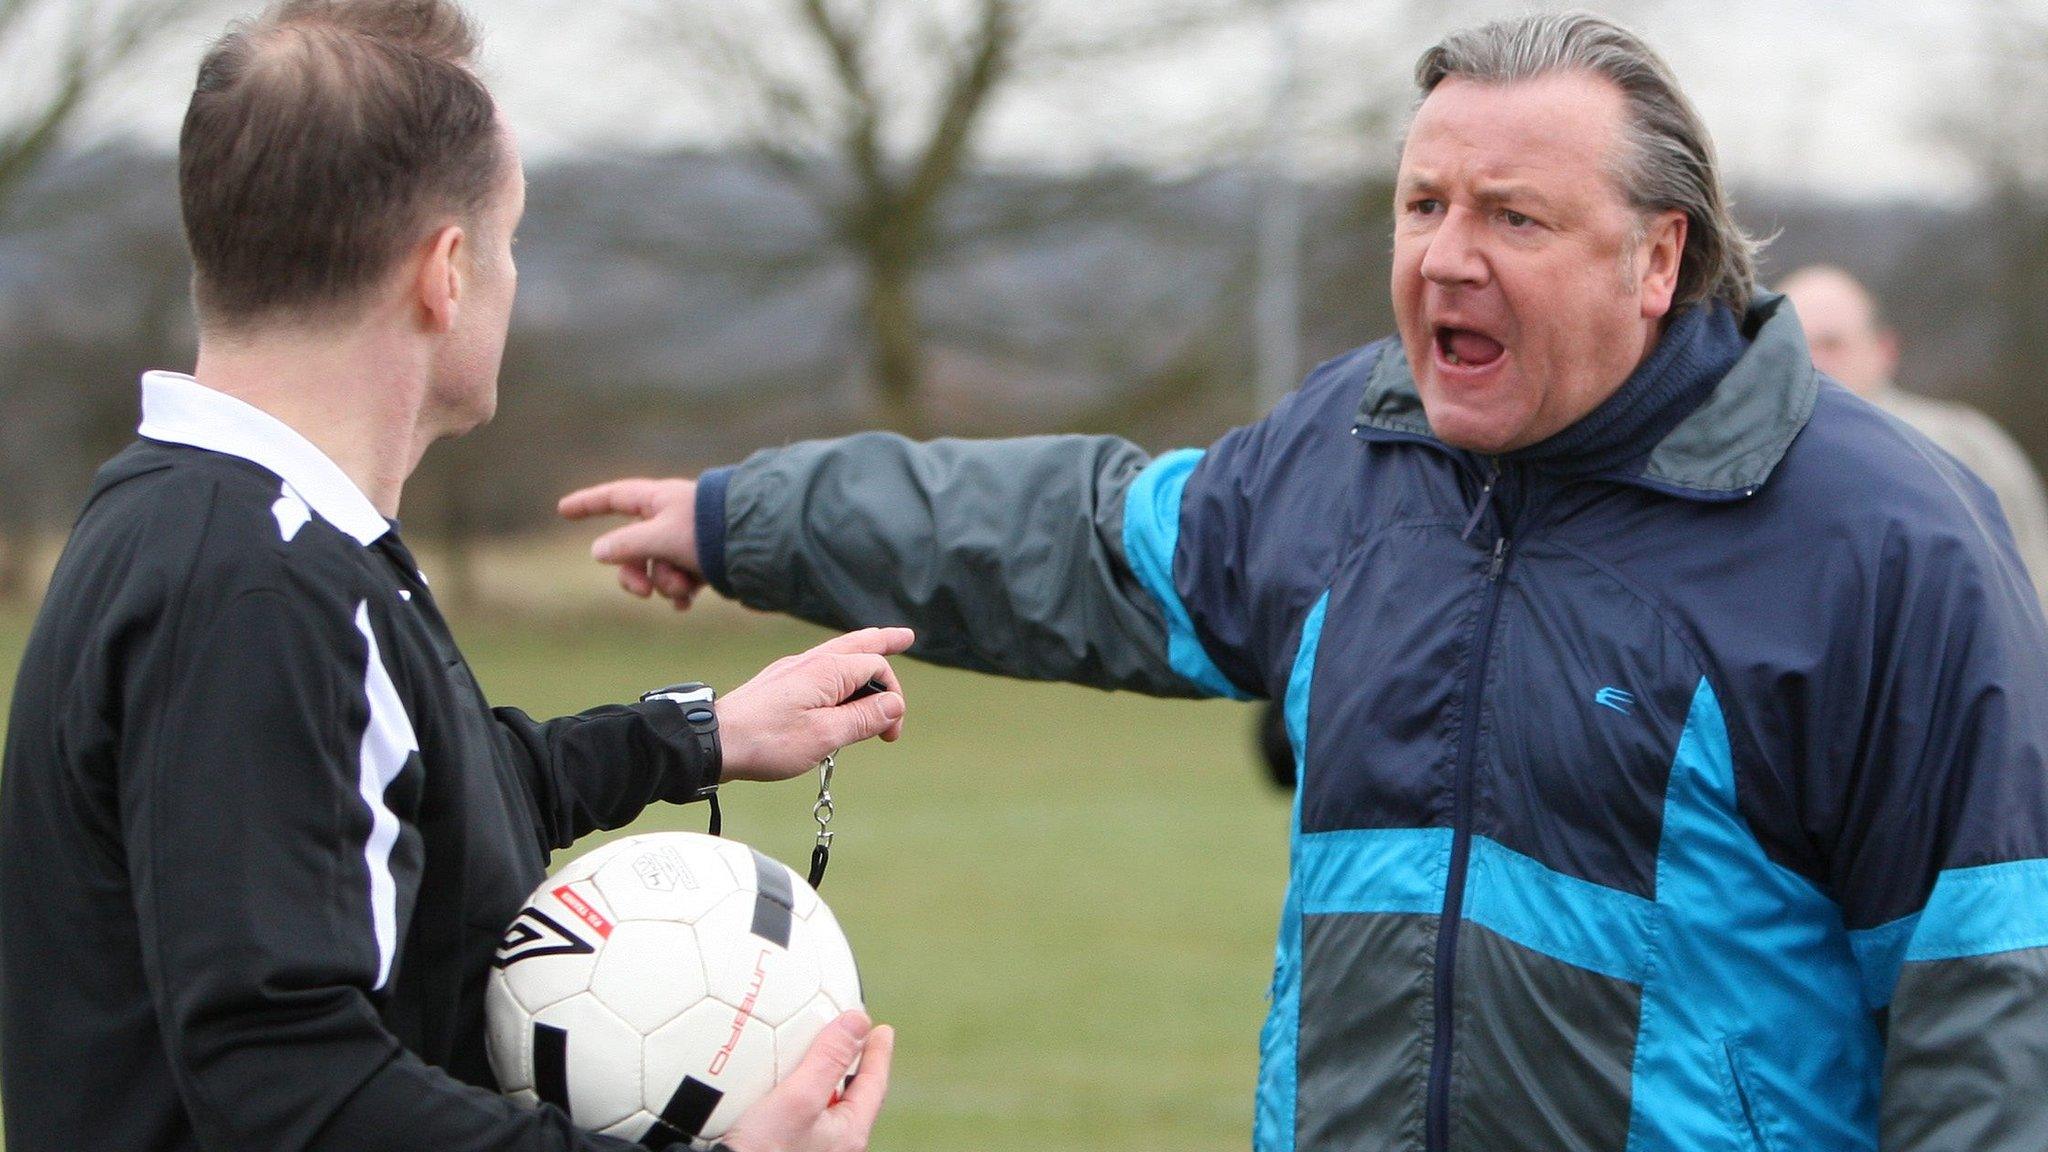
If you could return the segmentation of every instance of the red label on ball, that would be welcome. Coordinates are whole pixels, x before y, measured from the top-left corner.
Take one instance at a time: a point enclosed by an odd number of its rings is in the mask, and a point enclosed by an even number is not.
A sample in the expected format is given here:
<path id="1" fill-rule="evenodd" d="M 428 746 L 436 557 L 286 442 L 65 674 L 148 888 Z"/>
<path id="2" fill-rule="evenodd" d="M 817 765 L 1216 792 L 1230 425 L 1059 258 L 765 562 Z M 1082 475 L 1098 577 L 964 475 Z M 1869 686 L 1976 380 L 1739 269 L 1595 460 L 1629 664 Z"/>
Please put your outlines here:
<path id="1" fill-rule="evenodd" d="M 614 926 L 611 921 L 601 914 L 569 886 L 566 885 L 553 889 L 552 895 L 575 915 L 599 934 L 603 938 L 609 938 Z"/>

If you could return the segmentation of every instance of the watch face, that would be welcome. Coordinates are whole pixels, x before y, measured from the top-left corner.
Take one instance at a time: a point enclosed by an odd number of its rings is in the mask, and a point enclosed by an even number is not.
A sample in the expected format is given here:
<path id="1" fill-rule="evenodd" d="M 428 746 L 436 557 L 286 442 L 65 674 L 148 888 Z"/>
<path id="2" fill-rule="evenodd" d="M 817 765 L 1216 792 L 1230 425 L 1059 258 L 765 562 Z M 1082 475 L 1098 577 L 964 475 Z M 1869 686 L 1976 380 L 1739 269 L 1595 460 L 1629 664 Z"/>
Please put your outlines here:
<path id="1" fill-rule="evenodd" d="M 673 701 L 679 705 L 698 704 L 709 704 L 714 702 L 716 694 L 714 689 L 708 685 L 700 682 L 688 682 L 654 690 L 642 695 L 642 701 L 661 700 Z"/>

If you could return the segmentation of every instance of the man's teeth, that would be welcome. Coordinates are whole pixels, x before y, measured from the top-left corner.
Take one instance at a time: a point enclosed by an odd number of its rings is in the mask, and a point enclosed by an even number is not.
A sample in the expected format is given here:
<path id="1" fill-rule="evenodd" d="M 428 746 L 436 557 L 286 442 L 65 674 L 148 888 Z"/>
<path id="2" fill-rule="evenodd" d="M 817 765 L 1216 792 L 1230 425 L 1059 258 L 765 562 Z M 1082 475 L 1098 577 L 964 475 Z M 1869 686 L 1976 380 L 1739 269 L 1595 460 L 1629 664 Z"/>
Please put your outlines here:
<path id="1" fill-rule="evenodd" d="M 1445 357 L 1448 362 L 1454 366 L 1463 366 L 1463 361 L 1453 350 L 1445 349 Z"/>

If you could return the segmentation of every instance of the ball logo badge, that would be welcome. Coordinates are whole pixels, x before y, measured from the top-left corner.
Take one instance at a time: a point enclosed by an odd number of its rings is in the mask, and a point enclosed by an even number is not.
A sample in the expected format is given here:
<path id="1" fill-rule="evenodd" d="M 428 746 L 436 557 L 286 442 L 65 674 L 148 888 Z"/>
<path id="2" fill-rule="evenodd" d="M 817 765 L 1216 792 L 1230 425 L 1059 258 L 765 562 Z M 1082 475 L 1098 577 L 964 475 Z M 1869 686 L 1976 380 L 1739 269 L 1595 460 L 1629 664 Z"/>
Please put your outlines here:
<path id="1" fill-rule="evenodd" d="M 548 915 L 530 905 L 522 909 L 505 933 L 493 961 L 493 966 L 501 970 L 524 959 L 549 955 L 587 955 L 595 952 L 594 946 L 580 939 Z"/>
<path id="2" fill-rule="evenodd" d="M 638 854 L 633 861 L 634 870 L 648 888 L 660 891 L 671 891 L 679 885 L 692 889 L 698 888 L 698 882 L 679 853 L 672 848 Z"/>

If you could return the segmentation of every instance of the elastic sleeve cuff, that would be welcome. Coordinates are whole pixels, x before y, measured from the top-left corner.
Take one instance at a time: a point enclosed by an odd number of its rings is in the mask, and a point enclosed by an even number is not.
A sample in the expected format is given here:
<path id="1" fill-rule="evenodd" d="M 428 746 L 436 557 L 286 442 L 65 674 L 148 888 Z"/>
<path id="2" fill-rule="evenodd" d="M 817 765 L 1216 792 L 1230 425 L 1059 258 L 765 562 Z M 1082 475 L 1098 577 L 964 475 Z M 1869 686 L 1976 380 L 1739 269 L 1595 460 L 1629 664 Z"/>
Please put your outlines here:
<path id="1" fill-rule="evenodd" d="M 734 467 L 723 467 L 704 472 L 699 478 L 695 505 L 697 550 L 700 569 L 711 586 L 722 595 L 731 598 L 733 594 L 726 568 L 726 496 Z"/>

